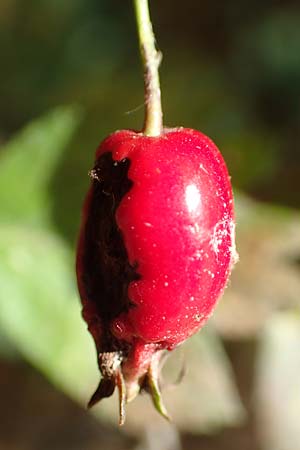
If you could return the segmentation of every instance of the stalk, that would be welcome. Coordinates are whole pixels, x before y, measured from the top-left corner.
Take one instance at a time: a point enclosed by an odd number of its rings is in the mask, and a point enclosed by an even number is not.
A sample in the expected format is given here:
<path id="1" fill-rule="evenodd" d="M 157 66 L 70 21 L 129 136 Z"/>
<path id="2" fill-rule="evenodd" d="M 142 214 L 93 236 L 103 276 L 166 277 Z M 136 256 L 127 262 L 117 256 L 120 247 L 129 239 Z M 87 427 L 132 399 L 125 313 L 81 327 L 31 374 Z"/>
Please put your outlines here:
<path id="1" fill-rule="evenodd" d="M 161 102 L 161 95 L 159 75 L 159 71 L 158 71 L 162 55 L 156 48 L 155 43 L 155 37 L 153 31 L 149 10 L 148 0 L 134 0 L 134 5 L 139 41 L 140 51 L 144 72 L 144 86 L 145 108 L 145 116 L 143 132 L 146 136 L 158 136 L 162 133 L 163 127 L 163 116 Z"/>

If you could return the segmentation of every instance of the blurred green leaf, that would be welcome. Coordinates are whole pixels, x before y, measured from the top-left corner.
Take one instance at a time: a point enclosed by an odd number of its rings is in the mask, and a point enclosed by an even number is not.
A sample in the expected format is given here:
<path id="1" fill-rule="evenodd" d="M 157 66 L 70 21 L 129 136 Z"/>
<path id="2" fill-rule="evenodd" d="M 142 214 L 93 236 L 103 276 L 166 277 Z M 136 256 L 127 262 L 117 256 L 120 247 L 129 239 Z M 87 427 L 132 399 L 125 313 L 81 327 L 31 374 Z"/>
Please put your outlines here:
<path id="1" fill-rule="evenodd" d="M 32 229 L 19 226 L 9 226 L 1 225 L 0 230 L 0 295 L 1 299 L 0 310 L 0 323 L 2 329 L 28 361 L 40 370 L 52 381 L 70 395 L 82 402 L 86 401 L 94 382 L 93 375 L 97 376 L 96 360 L 92 341 L 81 318 L 79 301 L 77 297 L 74 280 L 72 255 L 62 240 L 50 232 L 36 231 Z"/>
<path id="2" fill-rule="evenodd" d="M 20 221 L 30 223 L 47 223 L 50 219 L 50 200 L 47 190 L 48 184 L 62 156 L 63 152 L 73 135 L 79 122 L 81 115 L 79 109 L 68 107 L 61 107 L 31 123 L 20 132 L 6 145 L 2 148 L 0 158 L 0 188 L 1 222 L 16 222 Z"/>
<path id="3" fill-rule="evenodd" d="M 2 149 L 0 163 L 0 192 L 1 210 L 0 233 L 0 294 L 1 298 L 0 313 L 1 331 L 28 361 L 44 372 L 46 376 L 74 397 L 81 400 L 81 388 L 88 389 L 89 384 L 86 380 L 93 371 L 89 369 L 91 363 L 95 366 L 93 346 L 80 315 L 80 304 L 76 292 L 73 269 L 74 257 L 62 239 L 48 229 L 51 224 L 51 198 L 48 192 L 48 185 L 80 120 L 81 114 L 77 108 L 61 107 L 28 125 Z M 85 350 L 90 347 L 90 353 Z M 81 368 L 85 373 L 80 372 Z"/>

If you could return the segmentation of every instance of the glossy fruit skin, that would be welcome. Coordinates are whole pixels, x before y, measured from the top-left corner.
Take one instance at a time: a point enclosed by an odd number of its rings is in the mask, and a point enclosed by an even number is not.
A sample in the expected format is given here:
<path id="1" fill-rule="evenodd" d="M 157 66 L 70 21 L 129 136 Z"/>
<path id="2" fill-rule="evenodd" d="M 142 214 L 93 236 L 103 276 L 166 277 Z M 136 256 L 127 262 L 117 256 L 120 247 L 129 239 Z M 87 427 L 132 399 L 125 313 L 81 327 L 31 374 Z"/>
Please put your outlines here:
<path id="1" fill-rule="evenodd" d="M 133 306 L 120 313 L 104 325 L 95 305 L 90 302 L 82 282 L 83 267 L 82 254 L 85 244 L 85 225 L 91 209 L 90 192 L 85 203 L 82 227 L 78 250 L 77 269 L 79 288 L 84 307 L 83 313 L 101 355 L 101 340 L 104 332 L 109 334 L 115 342 L 126 343 L 130 349 L 126 356 L 127 360 L 124 364 L 123 373 L 138 377 L 145 372 L 138 370 L 142 360 L 148 362 L 144 352 L 149 353 L 149 362 L 154 351 L 165 349 L 170 350 L 198 331 L 208 319 L 225 288 L 232 268 L 237 258 L 235 247 L 235 224 L 232 188 L 225 163 L 218 149 L 210 139 L 199 131 L 183 128 L 166 129 L 159 137 L 151 137 L 129 130 L 117 131 L 104 140 L 96 152 L 96 161 L 109 152 L 116 164 L 126 160 L 130 162 L 127 176 L 132 183 L 131 187 L 122 198 L 115 213 L 115 219 L 125 246 L 130 266 L 134 267 L 139 277 L 128 284 L 128 297 Z"/>
<path id="2" fill-rule="evenodd" d="M 217 301 L 224 289 L 235 257 L 234 232 L 234 217 L 232 191 L 227 169 L 220 153 L 212 141 L 198 131 L 187 129 L 174 129 L 157 138 L 148 137 L 128 131 L 122 131 L 114 134 L 105 140 L 97 152 L 97 158 L 104 151 L 111 151 L 115 160 L 129 158 L 131 162 L 128 174 L 134 185 L 122 200 L 117 211 L 117 223 L 123 235 L 131 265 L 136 262 L 141 279 L 133 282 L 129 286 L 129 299 L 138 306 L 115 320 L 112 326 L 113 333 L 120 339 L 130 340 L 136 336 L 147 342 L 164 342 L 169 349 L 178 344 L 197 331 L 209 317 Z"/>

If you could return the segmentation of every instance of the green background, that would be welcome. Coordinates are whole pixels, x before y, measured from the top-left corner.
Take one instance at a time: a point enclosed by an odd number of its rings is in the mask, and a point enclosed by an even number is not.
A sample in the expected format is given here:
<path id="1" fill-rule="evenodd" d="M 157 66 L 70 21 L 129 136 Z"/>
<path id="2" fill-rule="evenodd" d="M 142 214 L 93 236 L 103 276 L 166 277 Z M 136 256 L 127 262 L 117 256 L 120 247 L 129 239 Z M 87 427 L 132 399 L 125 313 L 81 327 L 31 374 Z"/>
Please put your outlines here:
<path id="1" fill-rule="evenodd" d="M 150 403 L 144 397 L 128 408 L 128 423 L 122 432 L 116 429 L 116 400 L 106 400 L 89 415 L 84 407 L 99 378 L 92 341 L 81 318 L 74 274 L 74 254 L 83 198 L 89 184 L 88 173 L 98 144 L 109 132 L 124 128 L 140 129 L 143 121 L 143 87 L 132 4 L 126 0 L 1 0 L 0 7 L 0 304 L 0 374 L 1 410 L 0 447 L 18 449 L 106 449 L 167 448 L 169 440 L 171 450 L 201 448 L 207 449 L 296 450 L 300 439 L 297 423 L 300 398 L 298 375 L 300 367 L 299 347 L 300 175 L 299 129 L 300 108 L 300 6 L 298 1 L 256 1 L 201 2 L 194 0 L 151 0 L 150 4 L 158 45 L 164 56 L 161 68 L 161 79 L 165 125 L 194 127 L 209 135 L 219 146 L 229 167 L 236 194 L 238 246 L 240 261 L 233 274 L 231 283 L 210 324 L 171 359 L 165 377 L 172 384 L 184 358 L 189 369 L 184 381 L 174 390 L 165 391 L 166 402 L 174 418 L 174 426 L 168 426 L 152 412 Z"/>

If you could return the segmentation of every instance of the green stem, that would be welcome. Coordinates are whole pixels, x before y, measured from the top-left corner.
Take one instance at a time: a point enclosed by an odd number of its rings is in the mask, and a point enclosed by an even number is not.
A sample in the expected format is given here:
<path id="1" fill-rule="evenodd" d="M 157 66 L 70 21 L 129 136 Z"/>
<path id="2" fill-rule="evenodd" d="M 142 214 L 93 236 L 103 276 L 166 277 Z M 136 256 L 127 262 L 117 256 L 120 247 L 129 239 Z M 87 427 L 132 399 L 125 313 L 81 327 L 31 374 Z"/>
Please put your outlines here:
<path id="1" fill-rule="evenodd" d="M 163 126 L 160 84 L 158 71 L 161 59 L 161 54 L 156 50 L 155 39 L 151 22 L 148 3 L 148 0 L 133 0 L 134 2 L 135 12 L 138 32 L 141 56 L 144 69 L 145 112 L 145 119 L 143 133 L 148 136 L 159 136 L 162 132 Z"/>

